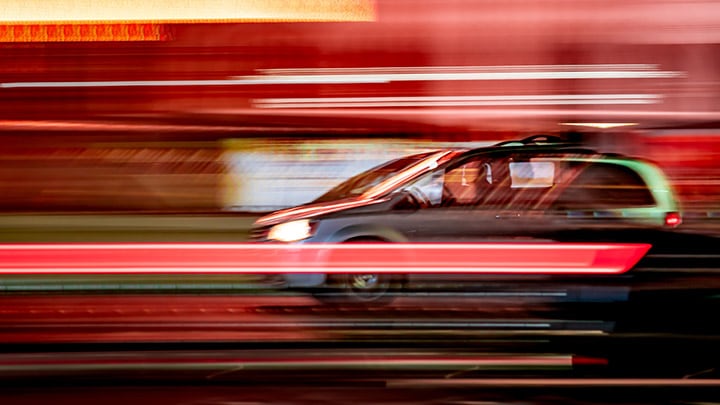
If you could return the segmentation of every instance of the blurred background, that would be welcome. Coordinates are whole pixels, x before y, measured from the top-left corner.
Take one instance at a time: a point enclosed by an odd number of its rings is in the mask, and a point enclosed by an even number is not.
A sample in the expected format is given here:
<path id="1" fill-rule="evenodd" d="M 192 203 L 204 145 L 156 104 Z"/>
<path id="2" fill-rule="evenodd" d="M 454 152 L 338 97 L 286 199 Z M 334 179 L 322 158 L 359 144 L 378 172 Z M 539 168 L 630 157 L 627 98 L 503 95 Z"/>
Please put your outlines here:
<path id="1" fill-rule="evenodd" d="M 246 241 L 251 223 L 263 213 L 308 202 L 356 173 L 395 157 L 442 146 L 483 146 L 537 134 L 569 135 L 602 152 L 617 152 L 653 160 L 667 173 L 684 209 L 684 225 L 719 230 L 720 213 L 720 1 L 701 0 L 0 0 L 0 242 Z M 541 274 L 502 278 L 492 275 L 469 287 L 432 294 L 413 290 L 385 308 L 325 307 L 306 294 L 269 288 L 275 278 L 232 274 L 4 274 L 0 279 L 0 383 L 4 403 L 127 403 L 134 398 L 158 404 L 345 403 L 350 397 L 365 403 L 519 404 L 524 403 L 716 403 L 718 385 L 718 257 L 712 239 L 698 238 L 686 243 L 708 254 L 654 255 L 620 278 L 574 276 L 561 282 Z M 658 380 L 570 382 L 557 379 L 601 376 L 680 377 L 672 383 Z M 358 388 L 358 380 L 387 378 L 381 390 Z M 61 379 L 89 387 L 76 391 L 63 387 Z M 355 395 L 334 387 L 352 380 Z M 196 385 L 225 384 L 220 390 L 193 389 Z M 285 388 L 307 382 L 300 392 Z M 408 378 L 436 378 L 432 384 Z M 658 371 L 669 364 L 672 374 Z M 256 388 L 261 381 L 274 389 Z"/>
<path id="2" fill-rule="evenodd" d="M 500 2 L 479 0 L 291 0 L 157 1 L 147 6 L 140 2 L 66 0 L 14 2 L 2 2 L 0 37 L 0 210 L 5 213 L 257 213 L 304 203 L 353 174 L 395 156 L 440 145 L 482 145 L 539 133 L 580 133 L 585 141 L 603 151 L 621 152 L 656 160 L 673 180 L 686 210 L 707 219 L 720 209 L 720 166 L 715 162 L 720 154 L 720 2 L 693 0 L 512 0 Z"/>

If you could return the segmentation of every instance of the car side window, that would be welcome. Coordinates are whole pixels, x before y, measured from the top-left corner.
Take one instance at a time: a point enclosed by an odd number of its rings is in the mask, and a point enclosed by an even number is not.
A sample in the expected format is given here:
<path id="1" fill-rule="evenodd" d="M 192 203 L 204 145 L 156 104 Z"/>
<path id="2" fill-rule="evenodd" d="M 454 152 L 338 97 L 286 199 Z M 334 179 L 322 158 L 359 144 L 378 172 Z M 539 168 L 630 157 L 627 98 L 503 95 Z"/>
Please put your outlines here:
<path id="1" fill-rule="evenodd" d="M 481 196 L 484 188 L 483 182 L 487 181 L 484 171 L 483 162 L 480 160 L 471 160 L 463 163 L 459 166 L 452 168 L 445 173 L 444 180 L 443 206 L 449 207 L 456 206 L 470 206 L 476 204 Z"/>
<path id="2" fill-rule="evenodd" d="M 574 167 L 575 172 L 574 176 L 569 182 L 553 204 L 554 208 L 563 210 L 628 208 L 654 205 L 655 201 L 647 186 L 641 177 L 631 169 L 623 166 L 605 163 L 592 163 L 588 165 Z"/>
<path id="3" fill-rule="evenodd" d="M 456 166 L 447 168 L 444 179 L 443 200 L 442 206 L 447 207 L 472 207 L 482 209 L 488 196 L 492 195 L 496 187 L 503 182 L 499 174 L 503 172 L 497 169 L 497 163 L 494 159 L 490 159 L 486 157 L 478 158 L 467 160 Z"/>
<path id="4" fill-rule="evenodd" d="M 417 203 L 413 205 L 416 208 L 428 208 L 442 205 L 443 192 L 444 188 L 443 182 L 445 173 L 444 169 L 439 169 L 424 175 L 407 185 L 402 189 Z"/>
<path id="5" fill-rule="evenodd" d="M 556 183 L 557 162 L 548 160 L 531 158 L 508 162 L 508 167 L 510 175 L 510 197 L 503 208 L 514 210 L 531 210 L 546 209 L 547 197 L 552 191 Z"/>
<path id="6" fill-rule="evenodd" d="M 517 192 L 512 186 L 510 164 L 510 160 L 506 158 L 483 158 L 466 161 L 457 167 L 451 168 L 446 172 L 443 206 L 450 207 L 470 207 L 481 210 L 489 210 L 505 208 L 510 204 Z"/>
<path id="7" fill-rule="evenodd" d="M 538 209 L 549 189 L 554 186 L 556 166 L 555 162 L 532 159 L 525 159 L 518 161 L 508 158 L 492 159 L 485 157 L 465 161 L 456 166 L 446 168 L 442 181 L 442 195 L 441 202 L 437 204 L 437 198 L 432 198 L 433 204 L 426 206 L 435 207 L 471 207 L 484 210 L 509 209 Z M 427 179 L 414 183 L 422 188 L 424 192 L 430 184 L 438 184 Z M 430 194 L 426 190 L 424 194 Z"/>

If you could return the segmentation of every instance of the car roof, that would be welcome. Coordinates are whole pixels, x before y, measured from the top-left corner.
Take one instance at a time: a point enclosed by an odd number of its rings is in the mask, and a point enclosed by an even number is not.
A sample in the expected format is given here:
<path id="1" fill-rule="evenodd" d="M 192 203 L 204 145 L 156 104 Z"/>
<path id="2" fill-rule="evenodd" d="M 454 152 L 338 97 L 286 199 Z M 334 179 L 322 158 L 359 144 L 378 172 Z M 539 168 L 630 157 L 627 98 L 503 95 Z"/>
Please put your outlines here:
<path id="1" fill-rule="evenodd" d="M 611 155 L 601 153 L 593 149 L 584 146 L 577 142 L 570 141 L 557 136 L 543 135 L 535 135 L 519 140 L 515 140 L 505 141 L 489 146 L 471 149 L 463 153 L 463 157 L 468 157 L 482 154 L 494 156 L 502 156 L 518 152 L 529 153 L 557 153 L 579 155 L 598 156 L 596 157 L 610 156 L 622 158 L 624 156 L 615 154 Z"/>

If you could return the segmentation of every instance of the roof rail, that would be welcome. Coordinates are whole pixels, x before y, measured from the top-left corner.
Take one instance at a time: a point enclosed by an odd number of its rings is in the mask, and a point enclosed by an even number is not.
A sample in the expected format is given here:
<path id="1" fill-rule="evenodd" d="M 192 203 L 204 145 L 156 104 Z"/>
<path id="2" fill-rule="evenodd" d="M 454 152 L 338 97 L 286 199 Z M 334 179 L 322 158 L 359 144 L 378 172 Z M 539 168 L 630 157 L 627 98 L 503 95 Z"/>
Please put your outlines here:
<path id="1" fill-rule="evenodd" d="M 572 142 L 559 136 L 540 134 L 531 136 L 518 140 L 510 140 L 501 142 L 494 145 L 495 147 L 514 146 L 546 145 L 551 144 L 573 144 L 576 142 Z"/>

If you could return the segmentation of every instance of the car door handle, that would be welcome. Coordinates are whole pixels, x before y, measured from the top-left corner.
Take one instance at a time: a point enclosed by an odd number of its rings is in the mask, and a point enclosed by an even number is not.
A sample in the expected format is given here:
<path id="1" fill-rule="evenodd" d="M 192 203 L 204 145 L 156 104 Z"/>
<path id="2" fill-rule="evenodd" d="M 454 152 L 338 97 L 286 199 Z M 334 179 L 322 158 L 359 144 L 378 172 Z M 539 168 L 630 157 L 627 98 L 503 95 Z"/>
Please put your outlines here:
<path id="1" fill-rule="evenodd" d="M 510 219 L 517 218 L 521 217 L 521 213 L 516 211 L 503 211 L 505 212 L 500 212 L 495 214 L 495 219 Z"/>

